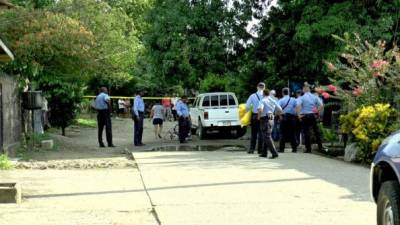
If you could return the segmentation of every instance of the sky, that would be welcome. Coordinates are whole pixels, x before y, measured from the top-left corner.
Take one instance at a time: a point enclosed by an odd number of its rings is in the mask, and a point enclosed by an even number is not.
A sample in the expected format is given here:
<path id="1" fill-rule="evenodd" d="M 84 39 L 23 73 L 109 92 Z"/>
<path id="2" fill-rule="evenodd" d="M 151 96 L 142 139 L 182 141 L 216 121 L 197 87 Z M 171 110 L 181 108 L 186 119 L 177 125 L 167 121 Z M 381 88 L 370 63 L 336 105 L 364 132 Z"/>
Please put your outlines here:
<path id="1" fill-rule="evenodd" d="M 255 37 L 259 36 L 258 35 L 256 31 L 256 29 L 253 29 L 259 25 L 260 21 L 259 19 L 253 18 L 253 20 L 248 24 L 247 29 L 248 32 Z M 271 7 L 276 6 L 277 6 L 277 0 L 272 0 L 270 4 L 265 10 L 263 14 L 265 15 L 263 16 L 268 16 L 268 14 L 270 10 Z"/>

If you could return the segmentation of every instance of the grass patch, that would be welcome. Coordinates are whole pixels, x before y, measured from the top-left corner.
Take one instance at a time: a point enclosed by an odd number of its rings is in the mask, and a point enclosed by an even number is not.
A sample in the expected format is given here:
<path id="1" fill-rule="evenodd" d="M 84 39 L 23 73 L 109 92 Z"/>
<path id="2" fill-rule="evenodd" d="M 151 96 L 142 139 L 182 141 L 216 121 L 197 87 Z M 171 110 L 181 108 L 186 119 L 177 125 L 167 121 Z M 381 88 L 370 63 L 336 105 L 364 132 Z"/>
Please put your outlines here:
<path id="1" fill-rule="evenodd" d="M 95 128 L 97 125 L 97 121 L 93 119 L 85 118 L 79 118 L 76 120 L 76 124 L 80 126 L 85 127 Z"/>
<path id="2" fill-rule="evenodd" d="M 60 146 L 59 147 L 59 142 L 50 135 L 49 131 L 47 131 L 43 134 L 28 134 L 30 135 L 25 134 L 24 140 L 22 144 L 17 150 L 17 157 L 24 161 L 27 161 L 31 159 L 38 158 L 43 158 L 40 156 L 45 156 L 47 152 L 51 152 L 58 151 Z M 41 148 L 41 142 L 44 140 L 53 140 L 54 144 L 54 145 L 53 149 L 46 150 Z"/>
<path id="3" fill-rule="evenodd" d="M 0 156 L 0 170 L 8 170 L 13 168 L 13 166 L 11 162 L 9 160 L 7 156 L 8 155 L 2 154 Z"/>

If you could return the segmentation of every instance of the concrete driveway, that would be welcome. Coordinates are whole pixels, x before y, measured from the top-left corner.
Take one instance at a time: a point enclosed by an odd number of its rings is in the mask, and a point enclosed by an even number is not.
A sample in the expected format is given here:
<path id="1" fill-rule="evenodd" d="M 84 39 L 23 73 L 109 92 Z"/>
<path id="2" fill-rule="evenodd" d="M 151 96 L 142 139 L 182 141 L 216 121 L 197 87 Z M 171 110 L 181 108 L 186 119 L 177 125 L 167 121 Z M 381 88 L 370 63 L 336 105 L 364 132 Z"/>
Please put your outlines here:
<path id="1" fill-rule="evenodd" d="M 376 224 L 375 207 L 369 196 L 369 169 L 359 166 L 310 154 L 296 153 L 286 153 L 273 160 L 260 158 L 255 155 L 250 155 L 240 152 L 214 151 L 216 152 L 145 152 L 133 153 L 139 167 L 161 223 L 167 225 L 203 225 L 207 224 L 220 225 L 258 225 L 262 224 L 275 225 L 371 225 Z"/>
<path id="2" fill-rule="evenodd" d="M 132 147 L 132 122 L 126 119 L 114 120 L 115 144 L 120 147 L 112 149 L 98 149 L 96 141 L 96 128 L 83 128 L 75 132 L 68 132 L 69 136 L 60 138 L 60 150 L 35 154 L 34 159 L 45 161 L 58 160 L 101 160 L 125 158 L 120 152 L 132 151 L 139 169 L 131 167 L 116 169 L 15 170 L 7 171 L 0 171 L 0 182 L 18 182 L 22 185 L 24 198 L 21 205 L 0 204 L 0 225 L 109 225 L 158 225 L 157 216 L 162 225 L 351 225 L 375 225 L 375 205 L 369 198 L 369 169 L 364 167 L 310 154 L 298 153 L 282 153 L 278 159 L 270 160 L 247 154 L 242 151 L 184 151 L 173 151 L 167 152 L 145 151 L 154 147 L 162 148 L 168 145 L 178 145 L 178 140 L 158 140 L 154 138 L 151 124 L 147 120 L 144 137 L 145 147 L 139 148 Z M 228 145 L 247 146 L 248 140 L 214 139 L 207 140 L 194 140 L 185 146 L 205 145 L 220 146 Z M 166 123 L 165 131 L 172 128 L 175 123 Z M 142 177 L 147 191 L 143 189 Z"/>

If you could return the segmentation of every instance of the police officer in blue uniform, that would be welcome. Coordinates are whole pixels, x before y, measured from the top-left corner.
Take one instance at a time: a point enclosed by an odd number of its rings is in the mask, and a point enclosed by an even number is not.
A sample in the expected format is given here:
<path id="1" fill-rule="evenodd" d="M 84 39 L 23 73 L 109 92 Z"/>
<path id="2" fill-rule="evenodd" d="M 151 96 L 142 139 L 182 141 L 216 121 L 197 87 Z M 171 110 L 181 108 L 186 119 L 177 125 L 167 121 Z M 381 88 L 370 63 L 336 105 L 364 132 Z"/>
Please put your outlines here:
<path id="1" fill-rule="evenodd" d="M 108 91 L 106 87 L 101 87 L 100 92 L 101 93 L 96 96 L 95 103 L 95 109 L 97 110 L 98 134 L 98 138 L 99 146 L 103 148 L 106 145 L 104 145 L 102 137 L 104 126 L 106 127 L 106 135 L 107 143 L 109 147 L 116 147 L 113 145 L 112 138 L 112 130 L 111 117 L 110 110 L 111 112 L 110 96 L 108 95 Z"/>
<path id="2" fill-rule="evenodd" d="M 323 147 L 322 145 L 319 128 L 318 128 L 316 115 L 323 110 L 323 104 L 321 100 L 316 96 L 310 92 L 310 87 L 308 83 L 305 83 L 303 90 L 304 94 L 297 99 L 297 109 L 298 117 L 301 122 L 303 132 L 305 141 L 306 153 L 311 153 L 311 144 L 310 129 L 313 129 L 315 135 L 319 150 L 321 151 Z"/>
<path id="3" fill-rule="evenodd" d="M 297 117 L 296 110 L 296 99 L 292 97 L 289 96 L 290 92 L 289 88 L 283 88 L 282 91 L 283 98 L 281 98 L 278 102 L 278 103 L 282 109 L 283 113 L 280 125 L 280 135 L 281 133 L 279 148 L 279 152 L 284 152 L 286 142 L 291 142 L 292 152 L 296 152 L 297 150 L 297 146 L 295 134 L 296 130 L 295 131 Z"/>
<path id="4" fill-rule="evenodd" d="M 137 146 L 143 146 L 142 139 L 143 133 L 144 117 L 145 105 L 143 100 L 142 97 L 144 94 L 144 92 L 140 90 L 141 91 L 138 91 L 134 99 L 134 103 L 132 109 L 132 118 L 134 121 L 134 145 Z"/>
<path id="5" fill-rule="evenodd" d="M 248 152 L 249 154 L 253 154 L 256 147 L 257 141 L 258 139 L 258 145 L 257 149 L 259 154 L 262 152 L 263 142 L 263 137 L 260 126 L 260 122 L 258 119 L 258 107 L 260 102 L 263 98 L 263 92 L 265 88 L 265 84 L 261 82 L 257 84 L 257 92 L 250 95 L 246 103 L 246 111 L 248 111 L 252 110 L 251 125 L 251 130 L 250 147 Z"/>
<path id="6" fill-rule="evenodd" d="M 296 119 L 295 130 L 296 144 L 297 148 L 301 143 L 301 132 L 302 128 L 301 127 L 301 123 L 298 117 Z M 296 104 L 298 100 L 303 94 L 303 91 L 300 89 L 296 91 Z M 296 109 L 296 113 L 297 115 L 297 111 Z"/>
<path id="7" fill-rule="evenodd" d="M 186 139 L 188 136 L 190 129 L 190 116 L 189 109 L 187 105 L 188 98 L 186 97 L 188 96 L 184 96 L 179 100 L 177 101 L 176 108 L 177 114 L 179 118 L 178 122 L 179 130 L 179 139 L 180 143 L 185 143 L 187 142 Z"/>
<path id="8" fill-rule="evenodd" d="M 258 107 L 258 118 L 260 122 L 261 130 L 263 134 L 263 143 L 264 145 L 261 152 L 260 157 L 267 157 L 268 150 L 272 153 L 271 159 L 278 157 L 278 153 L 277 152 L 271 135 L 274 122 L 274 114 L 281 114 L 282 109 L 278 103 L 270 96 L 269 90 L 263 90 L 263 98 Z"/>

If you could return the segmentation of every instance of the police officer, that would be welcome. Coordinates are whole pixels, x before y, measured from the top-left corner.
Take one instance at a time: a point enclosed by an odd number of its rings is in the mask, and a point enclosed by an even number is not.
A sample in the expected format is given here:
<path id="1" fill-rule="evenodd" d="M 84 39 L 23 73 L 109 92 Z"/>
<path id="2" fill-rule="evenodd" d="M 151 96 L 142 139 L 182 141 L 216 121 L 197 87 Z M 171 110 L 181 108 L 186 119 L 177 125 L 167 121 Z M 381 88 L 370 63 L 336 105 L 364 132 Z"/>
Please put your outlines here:
<path id="1" fill-rule="evenodd" d="M 277 152 L 271 135 L 274 122 L 274 114 L 280 114 L 282 111 L 282 109 L 276 101 L 270 96 L 269 90 L 263 90 L 263 98 L 258 107 L 258 118 L 260 122 L 261 130 L 263 135 L 263 139 L 264 145 L 261 152 L 260 157 L 267 157 L 268 150 L 272 153 L 271 159 L 278 157 L 278 153 Z"/>
<path id="2" fill-rule="evenodd" d="M 310 86 L 306 82 L 303 89 L 303 96 L 299 97 L 297 101 L 297 111 L 298 117 L 301 122 L 303 132 L 305 141 L 306 153 L 311 153 L 311 144 L 310 129 L 313 128 L 319 150 L 322 151 L 322 145 L 319 128 L 318 129 L 316 114 L 323 110 L 323 104 L 321 100 L 316 96 L 310 92 Z"/>
<path id="3" fill-rule="evenodd" d="M 301 132 L 302 128 L 301 127 L 301 123 L 298 117 L 296 117 L 295 131 L 296 143 L 297 148 L 301 143 Z M 300 89 L 296 91 L 296 104 L 298 100 L 303 94 L 303 91 Z M 296 113 L 297 115 L 297 112 Z"/>
<path id="4" fill-rule="evenodd" d="M 179 118 L 178 122 L 179 130 L 179 139 L 180 143 L 185 143 L 187 142 L 186 139 L 188 136 L 190 128 L 190 118 L 189 109 L 187 105 L 187 100 L 188 100 L 187 96 L 183 96 L 180 100 L 177 101 L 176 107 L 176 111 Z"/>
<path id="5" fill-rule="evenodd" d="M 295 138 L 296 129 L 295 131 L 297 117 L 296 110 L 296 99 L 292 97 L 289 96 L 290 92 L 289 88 L 283 88 L 282 91 L 283 98 L 281 98 L 278 102 L 278 103 L 282 109 L 283 113 L 280 125 L 280 130 L 281 134 L 279 148 L 279 152 L 284 152 L 286 142 L 291 142 L 292 152 L 296 152 L 297 150 L 296 136 Z"/>
<path id="6" fill-rule="evenodd" d="M 257 149 L 259 154 L 261 153 L 263 144 L 263 138 L 260 127 L 260 122 L 258 119 L 258 107 L 260 102 L 263 98 L 263 92 L 265 88 L 265 84 L 263 82 L 259 82 L 257 86 L 257 92 L 250 95 L 246 103 L 246 111 L 248 111 L 252 110 L 251 125 L 251 131 L 250 148 L 248 152 L 249 154 L 253 154 L 257 143 L 257 138 L 258 140 L 258 147 Z"/>
<path id="7" fill-rule="evenodd" d="M 132 117 L 134 121 L 134 145 L 137 146 L 141 146 L 145 145 L 142 142 L 143 131 L 144 117 L 145 105 L 143 100 L 142 97 L 145 93 L 142 91 L 138 91 L 134 99 L 134 103 L 132 109 Z"/>
<path id="8" fill-rule="evenodd" d="M 100 92 L 101 93 L 96 96 L 95 103 L 95 109 L 97 110 L 98 134 L 98 138 L 99 146 L 103 148 L 105 146 L 102 139 L 102 135 L 104 127 L 105 125 L 106 129 L 106 136 L 108 147 L 116 147 L 113 145 L 112 138 L 112 128 L 110 112 L 111 111 L 110 96 L 108 95 L 108 91 L 106 87 L 101 87 Z"/>

